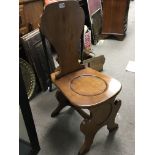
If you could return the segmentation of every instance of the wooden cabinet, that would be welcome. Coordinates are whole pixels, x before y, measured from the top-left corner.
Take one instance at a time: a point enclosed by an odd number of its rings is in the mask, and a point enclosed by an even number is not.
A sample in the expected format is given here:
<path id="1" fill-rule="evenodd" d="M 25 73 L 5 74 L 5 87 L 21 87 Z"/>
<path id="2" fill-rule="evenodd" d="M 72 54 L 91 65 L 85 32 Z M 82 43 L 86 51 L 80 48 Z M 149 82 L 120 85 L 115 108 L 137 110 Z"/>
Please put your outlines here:
<path id="1" fill-rule="evenodd" d="M 24 50 L 28 59 L 28 61 L 33 68 L 40 85 L 42 91 L 46 91 L 49 86 L 51 89 L 51 81 L 50 74 L 55 68 L 53 59 L 51 51 L 51 48 L 48 42 L 47 43 L 46 41 L 44 46 L 43 44 L 39 29 L 35 29 L 35 30 L 23 36 L 22 36 L 21 40 L 24 48 Z M 46 45 L 46 50 L 45 48 Z"/>
<path id="2" fill-rule="evenodd" d="M 40 22 L 40 17 L 42 13 L 43 9 L 43 1 L 41 0 L 20 0 L 19 3 L 19 16 L 20 26 L 20 30 L 19 28 L 20 34 L 21 36 L 37 28 L 38 28 L 39 20 Z"/>
<path id="3" fill-rule="evenodd" d="M 127 28 L 128 13 L 130 0 L 103 0 L 102 2 L 103 18 L 102 27 L 102 31 L 101 35 L 104 39 L 110 36 L 114 36 L 119 40 L 123 40 L 125 36 Z"/>

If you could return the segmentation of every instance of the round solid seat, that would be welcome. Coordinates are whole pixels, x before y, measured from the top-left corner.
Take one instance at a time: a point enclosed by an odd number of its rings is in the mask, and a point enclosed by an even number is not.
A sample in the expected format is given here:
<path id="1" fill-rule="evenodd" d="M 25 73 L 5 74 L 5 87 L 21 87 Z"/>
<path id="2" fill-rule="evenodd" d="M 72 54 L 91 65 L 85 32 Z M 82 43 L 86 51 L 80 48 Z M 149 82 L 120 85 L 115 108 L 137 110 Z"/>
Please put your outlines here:
<path id="1" fill-rule="evenodd" d="M 89 74 L 85 75 L 81 75 L 73 78 L 70 83 L 70 86 L 72 90 L 73 91 L 78 94 L 80 95 L 87 96 L 91 96 L 98 95 L 102 93 L 106 90 L 107 86 L 106 82 L 102 79 L 99 77 L 92 75 L 88 75 Z"/>
<path id="2" fill-rule="evenodd" d="M 70 102 L 72 104 L 77 107 L 81 107 L 86 108 L 90 106 L 94 106 L 101 103 L 106 101 L 112 97 L 116 95 L 120 92 L 121 88 L 121 83 L 113 78 L 110 77 L 104 74 L 90 68 L 86 68 L 74 72 L 62 77 L 63 78 L 57 79 L 55 77 L 56 73 L 52 73 L 51 76 L 52 80 L 54 83 L 61 91 Z"/>

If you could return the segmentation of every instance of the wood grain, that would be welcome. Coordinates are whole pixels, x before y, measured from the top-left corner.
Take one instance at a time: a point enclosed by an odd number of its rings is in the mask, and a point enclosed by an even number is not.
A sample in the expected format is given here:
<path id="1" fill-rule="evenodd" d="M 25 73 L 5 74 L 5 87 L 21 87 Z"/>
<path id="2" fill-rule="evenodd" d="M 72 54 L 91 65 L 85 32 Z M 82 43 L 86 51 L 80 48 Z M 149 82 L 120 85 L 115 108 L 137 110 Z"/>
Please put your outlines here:
<path id="1" fill-rule="evenodd" d="M 65 76 L 59 79 L 55 79 L 56 73 L 52 73 L 51 76 L 52 80 L 54 83 L 62 92 L 67 98 L 74 106 L 86 108 L 90 106 L 96 105 L 103 102 L 107 100 L 113 96 L 118 94 L 119 93 L 121 89 L 121 85 L 120 82 L 106 75 L 94 70 L 90 68 L 86 68 L 72 73 Z M 107 89 L 100 94 L 92 96 L 88 95 L 89 96 L 83 95 L 81 95 L 77 93 L 71 89 L 71 81 L 75 78 L 82 75 L 92 75 L 100 78 L 104 80 L 102 81 L 105 81 L 107 85 Z M 79 88 L 76 88 L 81 90 L 83 88 L 84 89 L 88 90 L 87 87 L 90 88 L 91 88 L 88 93 L 96 91 L 94 88 L 97 89 L 97 87 L 96 86 L 92 87 L 88 86 L 91 85 L 90 82 L 90 81 L 86 83 L 87 82 L 83 81 L 85 83 L 81 83 Z M 91 80 L 92 85 L 97 85 L 98 87 L 98 82 L 97 84 L 95 83 L 99 81 L 97 81 L 94 79 Z M 102 84 L 100 88 L 99 86 L 98 89 L 99 91 L 102 90 Z M 81 86 L 82 88 L 80 88 Z"/>
<path id="2" fill-rule="evenodd" d="M 43 11 L 43 4 L 42 0 L 34 0 L 32 1 L 24 1 L 20 2 L 19 9 L 20 7 L 19 11 L 20 21 L 20 32 L 22 35 L 26 34 L 31 31 L 39 27 L 38 26 L 38 25 L 40 21 L 40 17 Z"/>
<path id="3" fill-rule="evenodd" d="M 103 18 L 102 31 L 102 35 L 100 35 L 104 38 L 106 38 L 111 35 L 115 36 L 119 39 L 122 40 L 124 38 L 127 27 L 127 17 L 128 13 L 129 5 L 130 0 L 104 0 L 102 4 L 103 12 Z"/>
<path id="4" fill-rule="evenodd" d="M 57 76 L 55 77 L 59 78 L 67 74 L 83 68 L 84 68 L 84 66 L 78 63 L 78 56 L 80 52 L 80 39 L 83 28 L 84 22 L 84 14 L 82 8 L 80 8 L 78 3 L 75 1 L 60 1 L 62 2 L 57 2 L 47 5 L 46 8 L 43 13 L 41 20 L 40 28 L 42 32 L 47 38 L 53 46 L 55 49 L 58 55 L 59 63 L 61 70 Z"/>
<path id="5" fill-rule="evenodd" d="M 84 74 L 79 76 L 78 76 L 74 78 L 70 81 L 70 86 L 71 90 L 80 95 L 85 96 L 93 96 L 98 95 L 102 93 L 106 90 L 107 86 L 106 82 L 102 79 L 94 75 L 88 74 Z"/>

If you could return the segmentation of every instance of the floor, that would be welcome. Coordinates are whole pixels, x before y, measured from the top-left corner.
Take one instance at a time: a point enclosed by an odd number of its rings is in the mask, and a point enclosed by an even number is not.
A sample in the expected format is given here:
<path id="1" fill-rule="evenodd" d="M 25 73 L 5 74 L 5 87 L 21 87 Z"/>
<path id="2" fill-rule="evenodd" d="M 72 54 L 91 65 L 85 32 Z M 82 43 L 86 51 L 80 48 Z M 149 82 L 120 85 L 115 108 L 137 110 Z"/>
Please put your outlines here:
<path id="1" fill-rule="evenodd" d="M 33 150 L 32 149 L 30 144 L 25 142 L 21 140 L 19 140 L 19 155 L 26 155 L 31 154 L 29 153 Z"/>
<path id="2" fill-rule="evenodd" d="M 109 40 L 100 41 L 96 46 L 93 46 L 93 49 L 96 55 L 104 55 L 106 59 L 104 66 L 104 73 L 108 74 L 117 79 L 122 83 L 122 91 L 118 96 L 122 101 L 122 105 L 120 110 L 115 121 L 119 123 L 119 128 L 116 132 L 109 134 L 107 129 L 104 127 L 100 129 L 95 138 L 91 150 L 86 154 L 89 155 L 135 155 L 135 133 L 134 135 L 135 127 L 135 73 L 124 71 L 127 65 L 129 60 L 134 60 L 135 40 L 135 31 L 134 27 L 135 21 L 134 16 L 135 6 L 134 1 L 131 1 L 130 6 L 129 12 L 128 23 L 127 36 L 123 41 Z M 81 116 L 77 112 L 70 108 L 66 107 L 57 118 L 50 118 L 51 113 L 56 106 L 57 102 L 55 96 L 55 90 L 52 92 L 46 92 L 42 93 L 33 99 L 30 104 L 31 106 L 41 148 L 39 155 L 77 155 L 78 151 L 80 147 L 83 142 L 84 136 L 80 131 L 79 126 L 82 120 Z"/>

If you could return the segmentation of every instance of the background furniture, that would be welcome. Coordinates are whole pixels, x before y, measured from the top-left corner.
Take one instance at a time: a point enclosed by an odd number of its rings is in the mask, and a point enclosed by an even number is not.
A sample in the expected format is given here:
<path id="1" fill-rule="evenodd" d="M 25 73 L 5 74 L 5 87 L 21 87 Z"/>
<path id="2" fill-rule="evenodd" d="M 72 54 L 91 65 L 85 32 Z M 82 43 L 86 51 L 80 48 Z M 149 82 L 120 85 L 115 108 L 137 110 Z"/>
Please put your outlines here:
<path id="1" fill-rule="evenodd" d="M 87 25 L 87 26 L 91 31 L 91 35 L 92 43 L 95 44 L 98 42 L 99 38 L 99 34 L 101 33 L 102 27 L 102 11 L 101 0 L 79 0 L 79 3 L 82 8 L 83 8 L 85 15 L 85 25 Z"/>
<path id="2" fill-rule="evenodd" d="M 27 64 L 24 71 L 22 66 L 21 68 L 25 84 L 27 89 L 26 88 L 27 93 L 29 97 L 29 99 L 33 98 L 35 95 L 41 91 L 43 91 L 47 90 L 48 86 L 50 87 L 52 85 L 49 85 L 50 83 L 48 79 L 49 75 L 47 75 L 47 72 L 49 68 L 46 61 L 45 57 L 44 48 L 43 48 L 39 30 L 38 26 L 43 9 L 43 1 L 41 0 L 20 0 L 19 3 L 19 38 L 20 36 L 19 43 L 19 56 L 23 61 L 24 59 L 24 63 L 20 63 L 20 67 L 23 64 Z M 32 54 L 32 49 L 34 50 L 37 58 L 40 58 L 37 60 L 42 62 L 42 64 L 36 65 L 36 60 L 34 63 L 32 57 L 30 54 Z M 28 74 L 30 73 L 30 67 L 31 69 L 31 73 L 33 72 L 34 74 L 36 83 L 34 84 L 34 80 L 30 81 L 32 82 L 27 82 L 26 78 L 30 78 L 32 74 Z M 34 90 L 30 88 L 35 85 L 35 86 Z M 27 90 L 31 90 L 31 92 L 28 92 Z M 38 43 L 35 41 L 39 41 Z M 32 44 L 35 43 L 35 45 Z M 39 67 L 41 68 L 36 68 Z"/>
<path id="3" fill-rule="evenodd" d="M 38 24 L 40 19 L 40 15 L 42 14 L 43 8 L 43 1 L 41 0 L 20 0 L 19 3 L 19 19 L 20 23 L 19 27 L 20 35 L 21 36 L 37 28 L 38 28 Z"/>
<path id="4" fill-rule="evenodd" d="M 25 35 L 21 38 L 24 50 L 28 59 L 28 61 L 33 67 L 40 86 L 42 91 L 46 91 L 49 86 L 51 89 L 51 83 L 50 74 L 55 68 L 55 67 L 52 54 L 51 51 L 50 46 L 47 41 L 44 46 L 41 35 L 39 29 L 35 29 L 37 30 L 32 31 L 29 33 Z M 45 48 L 46 45 L 46 50 Z"/>
<path id="5" fill-rule="evenodd" d="M 36 79 L 34 71 L 31 66 L 28 62 L 21 58 L 19 60 L 20 63 L 19 64 L 22 72 L 23 78 L 25 85 L 28 98 L 29 99 L 31 99 L 34 95 L 36 87 Z"/>
<path id="6" fill-rule="evenodd" d="M 105 39 L 106 38 L 110 36 L 114 36 L 119 40 L 123 40 L 125 36 L 127 28 L 128 13 L 130 0 L 103 0 L 102 3 L 103 18 L 102 29 L 101 38 Z"/>
<path id="7" fill-rule="evenodd" d="M 81 124 L 80 128 L 81 132 L 85 135 L 85 140 L 78 154 L 81 155 L 89 151 L 95 135 L 100 128 L 106 125 L 109 131 L 113 131 L 113 130 L 118 128 L 118 124 L 115 123 L 115 118 L 118 111 L 121 105 L 121 100 L 115 100 L 116 97 L 121 90 L 121 84 L 116 80 L 106 75 L 94 70 L 90 68 L 86 68 L 78 62 L 78 52 L 80 43 L 80 39 L 81 35 L 84 25 L 84 14 L 83 10 L 79 6 L 78 1 L 60 1 L 48 5 L 45 9 L 42 16 L 41 20 L 40 29 L 42 33 L 49 41 L 55 49 L 58 55 L 59 61 L 59 69 L 51 74 L 51 78 L 54 83 L 59 89 L 56 94 L 59 104 L 51 116 L 54 117 L 58 115 L 61 109 L 68 105 L 74 108 L 84 119 Z M 84 111 L 86 108 L 89 112 Z"/>

